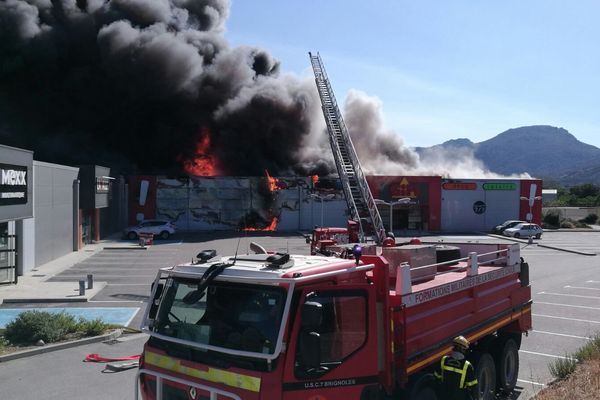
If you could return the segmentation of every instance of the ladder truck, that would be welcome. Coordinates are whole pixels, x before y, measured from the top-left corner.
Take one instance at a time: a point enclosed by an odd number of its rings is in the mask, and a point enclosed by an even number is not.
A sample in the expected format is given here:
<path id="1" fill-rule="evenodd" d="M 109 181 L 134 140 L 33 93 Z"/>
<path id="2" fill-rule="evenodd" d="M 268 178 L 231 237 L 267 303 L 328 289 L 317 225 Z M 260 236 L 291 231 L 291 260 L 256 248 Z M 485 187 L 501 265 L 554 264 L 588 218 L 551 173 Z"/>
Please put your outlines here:
<path id="1" fill-rule="evenodd" d="M 330 143 L 339 176 L 347 203 L 351 219 L 359 224 L 359 228 L 362 236 L 366 234 L 372 235 L 376 243 L 382 243 L 386 236 L 384 226 L 380 215 L 362 169 L 351 139 L 338 106 L 322 60 L 319 54 L 308 53 L 312 66 L 326 124 Z"/>

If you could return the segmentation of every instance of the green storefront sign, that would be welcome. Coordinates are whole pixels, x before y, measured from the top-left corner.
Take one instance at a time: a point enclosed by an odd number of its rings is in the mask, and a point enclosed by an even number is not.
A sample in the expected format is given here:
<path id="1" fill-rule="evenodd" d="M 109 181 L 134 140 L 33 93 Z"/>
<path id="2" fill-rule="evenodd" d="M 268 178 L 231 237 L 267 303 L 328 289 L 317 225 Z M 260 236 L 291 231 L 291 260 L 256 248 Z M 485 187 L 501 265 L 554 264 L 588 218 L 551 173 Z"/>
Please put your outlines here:
<path id="1" fill-rule="evenodd" d="M 515 190 L 518 188 L 517 187 L 516 183 L 484 183 L 482 186 L 484 190 Z"/>

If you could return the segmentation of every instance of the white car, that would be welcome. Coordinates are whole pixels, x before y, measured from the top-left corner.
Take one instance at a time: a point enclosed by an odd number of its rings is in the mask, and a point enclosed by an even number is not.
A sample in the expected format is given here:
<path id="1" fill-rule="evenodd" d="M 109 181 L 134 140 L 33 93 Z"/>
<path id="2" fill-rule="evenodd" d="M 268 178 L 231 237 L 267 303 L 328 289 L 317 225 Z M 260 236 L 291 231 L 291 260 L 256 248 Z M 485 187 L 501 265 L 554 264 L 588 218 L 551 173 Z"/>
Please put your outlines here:
<path id="1" fill-rule="evenodd" d="M 509 236 L 517 238 L 522 237 L 534 237 L 540 239 L 544 230 L 538 225 L 531 223 L 521 223 L 511 228 L 505 229 L 503 233 L 505 236 Z"/>
<path id="2" fill-rule="evenodd" d="M 163 220 L 146 220 L 139 223 L 138 225 L 129 227 L 124 230 L 124 234 L 128 239 L 133 240 L 137 238 L 140 233 L 148 233 L 161 238 L 162 239 L 167 239 L 176 232 L 176 226 L 169 221 Z"/>

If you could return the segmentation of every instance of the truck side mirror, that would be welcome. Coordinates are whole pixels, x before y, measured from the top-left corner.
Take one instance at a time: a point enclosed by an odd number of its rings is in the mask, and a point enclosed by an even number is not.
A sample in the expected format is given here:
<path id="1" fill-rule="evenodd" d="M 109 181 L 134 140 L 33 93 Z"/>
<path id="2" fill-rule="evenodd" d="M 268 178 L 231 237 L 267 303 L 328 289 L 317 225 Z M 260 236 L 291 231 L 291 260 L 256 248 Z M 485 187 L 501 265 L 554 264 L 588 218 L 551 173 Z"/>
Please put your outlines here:
<path id="1" fill-rule="evenodd" d="M 162 294 L 164 286 L 164 283 L 159 283 L 153 282 L 151 288 L 151 293 L 154 289 L 154 286 L 157 285 L 155 294 L 151 302 L 149 311 L 148 315 L 148 319 L 154 320 L 156 317 L 157 312 L 159 303 L 159 300 Z"/>

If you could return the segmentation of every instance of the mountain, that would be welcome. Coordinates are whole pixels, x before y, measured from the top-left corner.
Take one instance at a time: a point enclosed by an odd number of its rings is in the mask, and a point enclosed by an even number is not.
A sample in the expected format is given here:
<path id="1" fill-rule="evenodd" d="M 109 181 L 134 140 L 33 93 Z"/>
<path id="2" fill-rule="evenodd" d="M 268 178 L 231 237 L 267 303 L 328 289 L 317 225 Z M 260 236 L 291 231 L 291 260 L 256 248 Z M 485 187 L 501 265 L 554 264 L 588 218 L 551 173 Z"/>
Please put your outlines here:
<path id="1" fill-rule="evenodd" d="M 556 181 L 563 185 L 568 186 L 584 183 L 593 183 L 600 184 L 600 148 L 582 142 L 566 130 L 562 128 L 542 125 L 521 127 L 507 130 L 488 140 L 478 143 L 474 143 L 465 138 L 450 140 L 434 147 L 442 147 L 446 149 L 466 148 L 473 151 L 476 158 L 482 161 L 489 170 L 504 175 L 516 174 L 526 172 L 533 177 Z M 415 148 L 418 153 L 422 152 L 426 148 Z"/>

